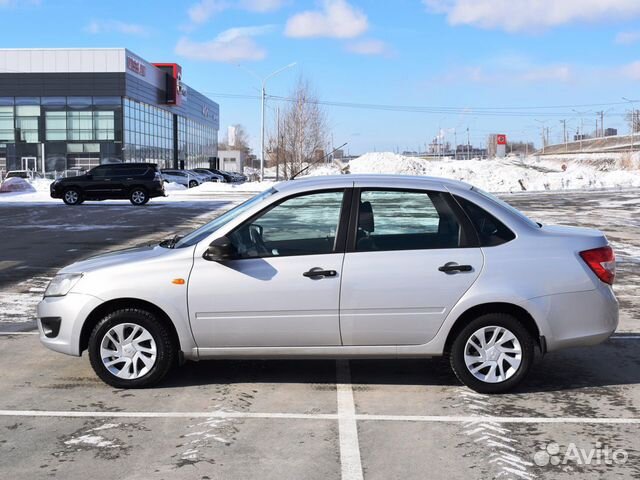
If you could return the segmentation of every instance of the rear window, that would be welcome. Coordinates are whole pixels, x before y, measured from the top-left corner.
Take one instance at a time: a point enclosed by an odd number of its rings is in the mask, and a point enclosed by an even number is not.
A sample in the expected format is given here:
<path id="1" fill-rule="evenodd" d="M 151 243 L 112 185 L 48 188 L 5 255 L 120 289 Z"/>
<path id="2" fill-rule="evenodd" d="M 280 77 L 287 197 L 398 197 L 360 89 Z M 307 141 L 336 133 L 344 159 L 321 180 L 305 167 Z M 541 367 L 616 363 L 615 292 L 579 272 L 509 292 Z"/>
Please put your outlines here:
<path id="1" fill-rule="evenodd" d="M 455 196 L 455 198 L 468 216 L 473 224 L 478 234 L 480 240 L 481 246 L 486 247 L 501 245 L 515 239 L 515 234 L 505 225 L 488 212 L 475 204 L 459 196 Z"/>

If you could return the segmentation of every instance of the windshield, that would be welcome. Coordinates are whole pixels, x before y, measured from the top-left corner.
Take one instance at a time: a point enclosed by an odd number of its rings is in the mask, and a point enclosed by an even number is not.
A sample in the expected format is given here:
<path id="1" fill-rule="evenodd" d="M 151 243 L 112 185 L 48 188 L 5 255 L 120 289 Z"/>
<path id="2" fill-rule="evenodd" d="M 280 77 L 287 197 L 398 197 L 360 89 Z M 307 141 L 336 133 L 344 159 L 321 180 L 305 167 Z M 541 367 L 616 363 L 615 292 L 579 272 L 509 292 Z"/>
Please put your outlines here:
<path id="1" fill-rule="evenodd" d="M 534 227 L 538 228 L 542 225 L 535 222 L 518 210 L 512 206 L 495 196 L 476 187 L 472 187 L 472 191 L 476 192 L 480 194 L 491 201 L 508 210 L 512 213 L 516 215 L 527 223 Z"/>
<path id="2" fill-rule="evenodd" d="M 231 209 L 215 219 L 190 233 L 175 243 L 174 248 L 181 248 L 193 246 L 205 238 L 255 205 L 263 201 L 270 196 L 277 192 L 273 187 L 251 198 L 245 202 Z"/>

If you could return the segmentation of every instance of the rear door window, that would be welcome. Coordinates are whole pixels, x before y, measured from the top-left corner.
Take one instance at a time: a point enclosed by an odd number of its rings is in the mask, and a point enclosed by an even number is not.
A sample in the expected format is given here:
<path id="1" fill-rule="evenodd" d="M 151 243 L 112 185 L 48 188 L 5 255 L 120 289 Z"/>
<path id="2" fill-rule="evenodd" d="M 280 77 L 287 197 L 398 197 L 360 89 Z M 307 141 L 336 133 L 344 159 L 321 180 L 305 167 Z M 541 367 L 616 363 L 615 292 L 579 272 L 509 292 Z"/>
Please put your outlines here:
<path id="1" fill-rule="evenodd" d="M 457 248 L 461 246 L 462 227 L 445 198 L 447 194 L 440 192 L 387 190 L 363 190 L 360 195 L 355 251 L 379 251 Z"/>
<path id="2" fill-rule="evenodd" d="M 481 246 L 485 247 L 501 245 L 515 239 L 515 234 L 509 228 L 487 211 L 470 201 L 458 196 L 454 196 L 457 201 L 470 219 L 476 230 L 480 239 Z"/>

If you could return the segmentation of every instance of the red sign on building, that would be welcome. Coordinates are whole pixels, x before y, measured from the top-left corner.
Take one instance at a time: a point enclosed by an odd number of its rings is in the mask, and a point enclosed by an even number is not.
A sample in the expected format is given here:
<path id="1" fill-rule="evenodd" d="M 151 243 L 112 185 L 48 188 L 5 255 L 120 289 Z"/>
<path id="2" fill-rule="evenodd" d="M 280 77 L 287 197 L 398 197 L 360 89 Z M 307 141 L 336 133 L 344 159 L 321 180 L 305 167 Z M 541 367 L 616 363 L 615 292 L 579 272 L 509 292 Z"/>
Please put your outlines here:
<path id="1" fill-rule="evenodd" d="M 167 95 L 166 104 L 173 105 L 180 106 L 182 97 L 186 97 L 186 88 L 182 83 L 182 70 L 180 65 L 173 63 L 154 63 L 153 65 L 166 73 L 167 73 L 167 88 L 166 86 Z"/>
<path id="2" fill-rule="evenodd" d="M 507 143 L 507 139 L 506 135 L 502 134 L 498 134 L 497 136 L 496 134 L 496 141 L 497 145 L 506 145 Z"/>

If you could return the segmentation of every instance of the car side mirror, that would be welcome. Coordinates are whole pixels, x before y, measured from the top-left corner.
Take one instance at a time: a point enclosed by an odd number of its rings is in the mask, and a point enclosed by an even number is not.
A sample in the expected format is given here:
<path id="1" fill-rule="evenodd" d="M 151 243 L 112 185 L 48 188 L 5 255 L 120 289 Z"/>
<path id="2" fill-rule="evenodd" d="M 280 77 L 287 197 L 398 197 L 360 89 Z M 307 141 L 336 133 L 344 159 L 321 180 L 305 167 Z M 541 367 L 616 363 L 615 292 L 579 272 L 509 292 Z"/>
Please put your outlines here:
<path id="1" fill-rule="evenodd" d="M 231 260 L 237 258 L 237 250 L 228 237 L 224 236 L 213 241 L 204 253 L 203 258 L 209 261 L 220 261 Z"/>

